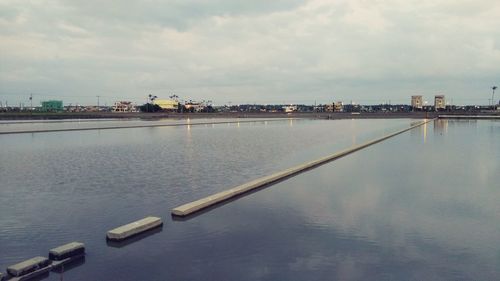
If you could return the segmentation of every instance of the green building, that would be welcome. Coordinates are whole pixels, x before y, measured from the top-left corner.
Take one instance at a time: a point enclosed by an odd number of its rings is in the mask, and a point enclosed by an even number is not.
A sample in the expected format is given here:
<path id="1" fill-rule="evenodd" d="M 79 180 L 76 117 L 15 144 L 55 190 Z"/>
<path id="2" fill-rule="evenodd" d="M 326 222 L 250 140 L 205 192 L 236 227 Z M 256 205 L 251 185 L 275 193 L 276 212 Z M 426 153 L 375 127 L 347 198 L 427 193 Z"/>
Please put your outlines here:
<path id="1" fill-rule="evenodd" d="M 48 101 L 42 101 L 42 106 L 41 110 L 44 112 L 58 112 L 63 111 L 63 101 L 55 100 L 50 100 Z"/>

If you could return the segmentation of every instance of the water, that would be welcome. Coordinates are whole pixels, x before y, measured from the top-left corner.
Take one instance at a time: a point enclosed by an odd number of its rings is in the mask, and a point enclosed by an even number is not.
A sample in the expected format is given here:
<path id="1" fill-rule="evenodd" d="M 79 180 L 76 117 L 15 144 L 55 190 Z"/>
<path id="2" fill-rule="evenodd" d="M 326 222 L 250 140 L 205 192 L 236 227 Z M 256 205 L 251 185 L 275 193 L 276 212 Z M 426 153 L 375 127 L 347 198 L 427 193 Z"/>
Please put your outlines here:
<path id="1" fill-rule="evenodd" d="M 75 240 L 87 243 L 86 261 L 63 273 L 64 280 L 445 280 L 499 280 L 500 273 L 500 187 L 498 183 L 500 126 L 498 121 L 441 121 L 418 128 L 184 221 L 171 220 L 169 210 L 175 206 L 324 155 L 410 125 L 414 120 L 295 120 L 233 124 L 48 133 L 0 136 L 0 269 L 36 255 L 46 255 L 50 248 Z M 106 244 L 105 231 L 148 215 L 162 216 L 165 223 L 162 229 L 121 247 Z M 61 280 L 61 274 L 51 273 L 47 280 Z"/>
<path id="2" fill-rule="evenodd" d="M 0 121 L 0 133 L 8 133 L 32 131 L 57 130 L 66 130 L 89 129 L 124 128 L 134 126 L 160 126 L 180 124 L 201 123 L 205 123 L 238 122 L 236 121 L 246 122 L 260 119 L 252 118 L 237 119 L 231 118 L 201 118 L 191 119 L 187 118 L 188 119 L 105 119 L 80 119 L 72 120 L 68 119 L 58 120 L 20 120 Z M 276 121 L 281 119 L 274 119 L 271 121 Z"/>

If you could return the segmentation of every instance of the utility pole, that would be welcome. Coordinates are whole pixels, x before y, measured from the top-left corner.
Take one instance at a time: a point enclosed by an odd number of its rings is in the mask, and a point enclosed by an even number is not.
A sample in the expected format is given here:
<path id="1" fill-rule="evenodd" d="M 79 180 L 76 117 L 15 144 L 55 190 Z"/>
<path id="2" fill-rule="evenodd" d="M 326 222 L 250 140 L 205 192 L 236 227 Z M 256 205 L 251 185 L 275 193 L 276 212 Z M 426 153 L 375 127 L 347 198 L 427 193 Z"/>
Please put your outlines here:
<path id="1" fill-rule="evenodd" d="M 33 111 L 33 107 L 32 98 L 33 98 L 31 93 L 29 98 L 30 102 L 30 111 L 32 116 Z"/>
<path id="2" fill-rule="evenodd" d="M 99 101 L 100 97 L 99 95 L 95 96 L 97 97 L 97 109 L 98 113 L 100 110 L 100 99 Z"/>

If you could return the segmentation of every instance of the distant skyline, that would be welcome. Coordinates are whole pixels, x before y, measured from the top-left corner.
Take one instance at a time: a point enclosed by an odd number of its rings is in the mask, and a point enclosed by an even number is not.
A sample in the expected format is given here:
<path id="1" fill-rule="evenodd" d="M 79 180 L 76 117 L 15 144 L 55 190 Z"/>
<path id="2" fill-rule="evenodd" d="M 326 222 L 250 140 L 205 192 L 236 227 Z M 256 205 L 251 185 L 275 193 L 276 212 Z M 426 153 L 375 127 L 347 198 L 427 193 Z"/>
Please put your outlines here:
<path id="1" fill-rule="evenodd" d="M 265 0 L 243 1 L 226 0 L 208 1 L 181 0 L 169 1 L 123 1 L 72 0 L 50 1 L 0 0 L 0 101 L 15 105 L 21 102 L 29 106 L 29 96 L 33 93 L 33 104 L 38 105 L 41 100 L 60 99 L 66 104 L 96 104 L 98 95 L 101 106 L 122 99 L 144 104 L 149 93 L 164 99 L 174 93 L 184 99 L 211 100 L 217 105 L 250 103 L 267 104 L 310 104 L 338 101 L 374 104 L 388 102 L 409 104 L 411 95 L 421 95 L 431 104 L 436 94 L 443 94 L 455 104 L 489 104 L 491 97 L 491 87 L 500 83 L 500 2 L 496 0 L 429 0 L 333 1 Z"/>

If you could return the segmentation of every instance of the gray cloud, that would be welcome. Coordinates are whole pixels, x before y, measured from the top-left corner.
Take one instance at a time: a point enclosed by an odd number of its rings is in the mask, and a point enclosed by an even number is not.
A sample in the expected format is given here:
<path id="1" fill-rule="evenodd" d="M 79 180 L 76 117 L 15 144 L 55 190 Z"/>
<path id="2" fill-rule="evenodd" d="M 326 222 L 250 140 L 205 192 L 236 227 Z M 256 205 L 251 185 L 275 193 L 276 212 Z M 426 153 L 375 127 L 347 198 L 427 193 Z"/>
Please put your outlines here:
<path id="1" fill-rule="evenodd" d="M 59 96 L 68 102 L 92 103 L 98 94 L 110 103 L 119 98 L 141 102 L 150 91 L 163 97 L 175 91 L 185 98 L 214 100 L 218 103 L 269 102 L 313 103 L 341 99 L 345 101 L 372 102 L 392 101 L 407 103 L 410 94 L 421 93 L 429 99 L 438 92 L 443 92 L 457 103 L 487 103 L 492 83 L 500 84 L 500 30 L 500 4 L 496 1 L 362 1 L 328 1 L 322 0 L 300 1 L 131 1 L 108 2 L 96 1 L 22 1 L 2 0 L 0 6 L 0 100 L 23 101 L 30 92 L 39 93 L 35 98 L 42 99 L 49 95 Z"/>

